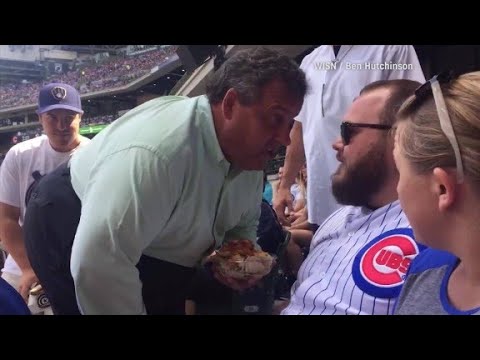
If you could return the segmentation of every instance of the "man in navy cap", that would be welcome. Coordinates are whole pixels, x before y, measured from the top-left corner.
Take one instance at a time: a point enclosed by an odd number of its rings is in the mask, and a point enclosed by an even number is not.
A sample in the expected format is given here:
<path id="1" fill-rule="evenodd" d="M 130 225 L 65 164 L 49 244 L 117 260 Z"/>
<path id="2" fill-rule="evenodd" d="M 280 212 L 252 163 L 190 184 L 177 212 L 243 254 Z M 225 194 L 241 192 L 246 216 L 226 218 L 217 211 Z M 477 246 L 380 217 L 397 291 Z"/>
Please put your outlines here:
<path id="1" fill-rule="evenodd" d="M 43 87 L 39 93 L 37 113 L 45 134 L 17 144 L 10 149 L 6 156 L 0 169 L 0 237 L 2 244 L 9 254 L 2 270 L 2 277 L 19 292 L 27 302 L 29 292 L 39 281 L 31 265 L 26 252 L 24 240 L 23 227 L 27 199 L 36 180 L 55 169 L 61 164 L 67 161 L 76 149 L 86 144 L 90 140 L 79 135 L 79 126 L 83 112 L 79 93 L 75 88 L 69 85 L 60 83 L 52 83 Z M 45 313 L 51 312 L 48 301 L 42 301 L 41 307 Z"/>

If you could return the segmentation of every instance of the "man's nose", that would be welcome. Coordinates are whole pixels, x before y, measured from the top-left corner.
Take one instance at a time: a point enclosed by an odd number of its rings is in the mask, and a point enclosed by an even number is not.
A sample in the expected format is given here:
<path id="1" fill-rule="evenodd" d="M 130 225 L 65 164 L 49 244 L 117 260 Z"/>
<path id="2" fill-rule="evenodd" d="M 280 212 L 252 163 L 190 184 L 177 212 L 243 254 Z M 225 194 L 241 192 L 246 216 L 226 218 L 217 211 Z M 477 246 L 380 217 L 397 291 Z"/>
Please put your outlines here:
<path id="1" fill-rule="evenodd" d="M 57 129 L 61 130 L 65 130 L 68 126 L 68 121 L 67 119 L 63 119 L 61 118 L 57 120 Z"/>
<path id="2" fill-rule="evenodd" d="M 332 148 L 336 151 L 338 151 L 343 150 L 344 144 L 342 139 L 341 136 L 338 136 L 334 142 L 332 144 Z"/>

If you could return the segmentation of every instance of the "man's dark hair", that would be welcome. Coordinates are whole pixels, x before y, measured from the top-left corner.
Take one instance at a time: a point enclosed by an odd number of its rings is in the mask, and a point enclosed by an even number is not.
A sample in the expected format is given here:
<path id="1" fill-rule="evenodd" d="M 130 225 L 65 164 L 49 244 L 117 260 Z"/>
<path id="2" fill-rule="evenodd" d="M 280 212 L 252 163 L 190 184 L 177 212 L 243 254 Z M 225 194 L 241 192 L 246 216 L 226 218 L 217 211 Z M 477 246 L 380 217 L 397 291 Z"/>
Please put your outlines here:
<path id="1" fill-rule="evenodd" d="M 276 51 L 263 47 L 256 48 L 240 51 L 236 53 L 225 61 L 212 75 L 207 84 L 206 91 L 209 101 L 212 105 L 220 103 L 229 89 L 233 88 L 239 93 L 239 100 L 242 105 L 250 105 L 255 103 L 260 100 L 261 92 L 262 88 L 273 80 L 279 80 L 285 83 L 289 93 L 299 99 L 303 99 L 307 91 L 307 83 L 305 75 L 293 59 Z"/>
<path id="2" fill-rule="evenodd" d="M 421 84 L 416 81 L 405 79 L 396 79 L 392 80 L 382 80 L 373 82 L 367 85 L 360 91 L 360 95 L 363 95 L 374 90 L 381 88 L 386 88 L 392 90 L 385 104 L 384 109 L 380 115 L 380 123 L 387 125 L 393 125 L 396 120 L 396 115 L 400 107 L 406 99 L 410 97 Z"/>

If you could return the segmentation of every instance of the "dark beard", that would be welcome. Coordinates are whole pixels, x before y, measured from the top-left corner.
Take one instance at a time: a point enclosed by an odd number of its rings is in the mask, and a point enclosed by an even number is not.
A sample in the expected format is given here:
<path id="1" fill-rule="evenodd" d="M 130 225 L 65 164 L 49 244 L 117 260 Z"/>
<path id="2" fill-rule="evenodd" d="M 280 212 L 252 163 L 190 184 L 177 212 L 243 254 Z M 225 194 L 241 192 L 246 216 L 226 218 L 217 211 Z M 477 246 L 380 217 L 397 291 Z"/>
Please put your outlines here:
<path id="1" fill-rule="evenodd" d="M 362 206 L 369 206 L 372 196 L 378 192 L 385 182 L 387 171 L 385 161 L 385 147 L 377 146 L 370 151 L 351 168 L 347 168 L 342 178 L 335 177 L 339 170 L 345 164 L 340 164 L 336 172 L 332 177 L 332 192 L 338 203 L 345 205 Z"/>

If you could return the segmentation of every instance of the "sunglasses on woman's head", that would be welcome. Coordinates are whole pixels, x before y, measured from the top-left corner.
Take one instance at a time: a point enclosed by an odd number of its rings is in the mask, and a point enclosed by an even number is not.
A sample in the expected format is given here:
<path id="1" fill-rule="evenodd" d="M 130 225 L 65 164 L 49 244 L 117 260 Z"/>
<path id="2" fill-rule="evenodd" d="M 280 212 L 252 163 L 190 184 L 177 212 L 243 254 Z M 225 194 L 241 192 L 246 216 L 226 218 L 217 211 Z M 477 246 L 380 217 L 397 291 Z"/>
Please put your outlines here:
<path id="1" fill-rule="evenodd" d="M 447 71 L 434 76 L 415 91 L 415 98 L 414 102 L 417 106 L 424 101 L 429 98 L 430 92 L 433 96 L 437 113 L 442 131 L 449 141 L 454 151 L 456 161 L 457 179 L 457 183 L 460 184 L 464 182 L 464 173 L 462 160 L 459 146 L 447 108 L 440 84 L 446 84 L 456 79 L 459 76 L 451 71 Z"/>

